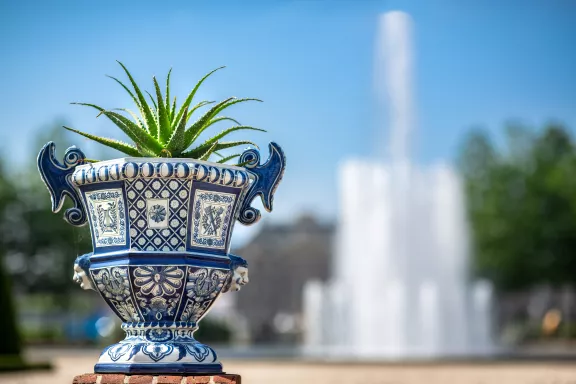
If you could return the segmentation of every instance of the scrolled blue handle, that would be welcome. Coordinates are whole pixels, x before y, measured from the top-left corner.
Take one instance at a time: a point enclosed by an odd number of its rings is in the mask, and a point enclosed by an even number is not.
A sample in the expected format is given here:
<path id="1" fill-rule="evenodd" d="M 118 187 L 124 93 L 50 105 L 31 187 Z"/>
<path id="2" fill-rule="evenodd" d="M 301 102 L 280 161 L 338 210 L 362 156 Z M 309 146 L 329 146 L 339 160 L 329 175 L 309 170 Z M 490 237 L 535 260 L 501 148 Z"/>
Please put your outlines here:
<path id="1" fill-rule="evenodd" d="M 67 209 L 64 215 L 65 220 L 72 225 L 77 226 L 84 226 L 87 222 L 87 215 L 78 192 L 71 183 L 71 176 L 74 171 L 76 166 L 86 163 L 84 153 L 79 149 L 73 146 L 66 150 L 62 165 L 55 157 L 55 144 L 49 141 L 40 151 L 37 160 L 38 169 L 41 177 L 50 192 L 53 212 L 59 212 L 62 207 L 65 195 L 70 197 L 74 203 L 74 207 Z"/>
<path id="2" fill-rule="evenodd" d="M 250 225 L 256 223 L 261 217 L 259 210 L 250 206 L 253 200 L 259 195 L 261 198 L 263 206 L 268 212 L 272 212 L 274 194 L 283 176 L 285 170 L 286 160 L 285 154 L 278 144 L 272 142 L 268 144 L 270 154 L 266 163 L 260 165 L 260 154 L 258 150 L 254 149 L 246 150 L 241 156 L 239 162 L 244 164 L 248 172 L 252 175 L 254 179 L 240 208 L 238 220 L 245 225 Z"/>

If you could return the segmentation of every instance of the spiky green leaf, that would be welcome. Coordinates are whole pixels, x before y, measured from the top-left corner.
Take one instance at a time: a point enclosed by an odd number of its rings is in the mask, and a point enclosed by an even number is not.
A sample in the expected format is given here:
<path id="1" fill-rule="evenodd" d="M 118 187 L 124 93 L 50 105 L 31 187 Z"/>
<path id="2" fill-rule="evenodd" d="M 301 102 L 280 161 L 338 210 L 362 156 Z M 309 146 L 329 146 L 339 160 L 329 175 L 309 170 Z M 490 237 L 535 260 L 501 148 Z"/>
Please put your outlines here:
<path id="1" fill-rule="evenodd" d="M 235 98 L 229 98 L 222 101 L 214 106 L 203 115 L 194 123 L 186 130 L 185 137 L 185 148 L 188 148 L 194 141 L 197 136 L 197 132 L 201 130 L 203 126 L 207 124 L 210 120 L 217 112 L 216 112 L 220 106 L 234 99 Z"/>
<path id="2" fill-rule="evenodd" d="M 192 158 L 200 158 L 208 151 L 212 152 L 234 147 L 241 145 L 251 145 L 257 148 L 259 147 L 256 144 L 250 141 L 237 141 L 220 143 L 217 141 L 210 146 L 206 146 L 203 144 L 189 151 L 181 153 L 181 157 Z"/>
<path id="3" fill-rule="evenodd" d="M 137 149 L 141 155 L 141 156 L 154 157 L 159 157 L 162 152 L 161 152 L 158 154 L 155 153 L 148 149 L 137 144 L 136 143 L 136 147 Z"/>
<path id="4" fill-rule="evenodd" d="M 154 116 L 151 110 L 138 86 L 130 73 L 124 65 L 124 64 L 119 61 L 117 61 L 123 69 L 128 77 L 133 87 L 141 106 L 143 112 L 143 116 L 147 127 L 149 132 L 152 136 L 156 137 L 158 133 L 158 127 L 154 118 Z"/>
<path id="5" fill-rule="evenodd" d="M 137 157 L 141 156 L 136 148 L 130 145 L 120 141 L 113 139 L 101 137 L 89 134 L 69 127 L 64 126 L 62 127 L 72 132 L 76 133 L 99 143 L 117 150 L 126 154 L 130 156 Z"/>
<path id="6" fill-rule="evenodd" d="M 222 117 L 217 117 L 212 119 L 207 123 L 201 127 L 197 130 L 196 130 L 195 134 L 192 138 L 192 142 L 196 141 L 197 138 L 208 128 L 214 124 L 215 124 L 222 121 L 231 121 L 239 125 L 240 127 L 241 123 L 236 120 L 232 118 L 221 116 Z"/>
<path id="7" fill-rule="evenodd" d="M 170 78 L 172 70 L 172 68 L 170 68 L 169 72 L 168 72 L 166 80 L 165 99 L 165 105 L 168 110 L 168 114 L 169 116 L 171 112 L 170 109 Z M 170 119 L 171 119 L 170 115 L 169 118 Z"/>
<path id="8" fill-rule="evenodd" d="M 262 102 L 262 100 L 254 98 L 232 98 L 234 99 L 230 101 L 224 105 L 220 106 L 220 107 L 215 114 L 215 115 L 220 112 L 229 107 L 235 104 L 248 101 L 255 101 Z"/>
<path id="9" fill-rule="evenodd" d="M 266 131 L 262 129 L 249 126 L 236 126 L 227 129 L 212 137 L 207 140 L 202 144 L 195 149 L 197 149 L 206 148 L 212 146 L 214 142 L 216 142 L 233 132 L 243 130 L 250 130 L 257 131 L 266 132 Z"/>
<path id="10" fill-rule="evenodd" d="M 112 76 L 106 75 L 108 77 L 114 80 L 115 81 L 126 90 L 126 92 L 130 95 L 134 102 L 138 107 L 141 111 L 141 106 L 138 100 L 131 90 L 122 82 L 118 79 L 117 78 Z"/>
<path id="11" fill-rule="evenodd" d="M 125 89 L 130 95 L 134 102 L 138 108 L 142 117 L 144 117 L 144 113 L 143 109 L 135 95 L 132 92 L 125 84 L 118 79 L 112 76 L 107 75 L 107 76 L 115 81 Z M 135 113 L 129 112 L 135 120 L 142 128 L 146 130 L 150 133 L 148 126 L 142 122 L 143 121 L 134 114 Z M 126 109 L 118 109 L 121 110 L 127 111 Z"/>
<path id="12" fill-rule="evenodd" d="M 213 70 L 207 74 L 199 81 L 198 82 L 185 100 L 176 116 L 175 121 L 179 122 L 183 113 L 183 111 L 189 107 L 198 89 L 203 82 L 211 75 L 215 72 L 226 67 L 222 66 Z"/>
<path id="13" fill-rule="evenodd" d="M 170 119 L 161 93 L 159 85 L 155 77 L 153 77 L 153 80 L 156 92 L 157 99 L 158 105 L 157 113 L 159 125 L 158 139 L 162 144 L 166 144 L 170 139 L 172 131 L 170 123 Z"/>
<path id="14" fill-rule="evenodd" d="M 152 114 L 158 115 L 157 114 L 158 108 L 158 103 L 157 105 L 156 101 L 152 95 L 147 91 L 145 91 L 149 97 L 154 107 L 154 110 L 151 112 L 157 112 Z M 156 120 L 158 120 L 157 118 Z"/>
<path id="15" fill-rule="evenodd" d="M 174 96 L 174 97 L 171 109 L 170 110 L 170 119 L 172 125 L 173 123 L 173 119 L 175 114 L 176 106 L 176 96 Z M 189 114 L 188 115 L 189 117 Z"/>
<path id="16" fill-rule="evenodd" d="M 166 147 L 168 151 L 172 154 L 173 157 L 176 157 L 185 149 L 184 144 L 184 136 L 186 123 L 187 111 L 185 111 L 181 119 L 180 123 L 177 127 L 172 134 Z"/>
<path id="17" fill-rule="evenodd" d="M 121 129 L 137 144 L 147 149 L 152 153 L 158 154 L 163 148 L 162 144 L 160 143 L 145 130 L 139 128 L 137 124 L 120 114 L 109 111 L 102 112 L 113 121 L 115 122 L 117 126 Z M 113 119 L 117 119 L 119 123 L 118 123 Z"/>
<path id="18" fill-rule="evenodd" d="M 137 144 L 148 149 L 152 152 L 158 154 L 163 148 L 161 144 L 145 130 L 141 129 L 138 125 L 122 115 L 111 111 L 106 111 L 100 106 L 88 103 L 72 103 L 74 104 L 86 106 L 96 109 L 106 116 Z"/>
<path id="19" fill-rule="evenodd" d="M 190 146 L 198 137 L 204 130 L 206 125 L 221 111 L 229 106 L 242 102 L 249 101 L 262 101 L 258 99 L 248 98 L 237 99 L 232 97 L 222 101 L 214 106 L 201 117 L 193 124 L 187 129 L 185 138 L 186 148 Z"/>
<path id="20" fill-rule="evenodd" d="M 229 156 L 223 157 L 216 162 L 222 164 L 233 159 L 241 156 L 241 154 L 234 154 Z M 216 152 L 213 153 L 216 154 Z"/>
<path id="21" fill-rule="evenodd" d="M 194 112 L 198 109 L 206 105 L 212 104 L 216 102 L 214 101 L 202 101 L 194 106 L 190 111 L 188 114 L 187 121 L 188 121 Z"/>
<path id="22" fill-rule="evenodd" d="M 229 142 L 215 143 L 217 144 L 215 148 L 216 152 L 217 151 L 234 147 L 241 145 L 251 145 L 255 147 L 255 148 L 259 148 L 259 146 L 253 142 L 249 141 L 232 141 L 234 142 Z"/>
<path id="23" fill-rule="evenodd" d="M 117 108 L 113 110 L 117 110 L 122 111 L 127 113 L 133 118 L 136 123 L 141 129 L 146 130 L 145 126 L 141 119 L 132 111 L 126 108 Z"/>
<path id="24" fill-rule="evenodd" d="M 215 149 L 218 144 L 218 142 L 217 142 L 207 149 L 200 155 L 197 157 L 201 160 L 207 161 L 212 153 Z"/>
<path id="25" fill-rule="evenodd" d="M 238 125 L 241 125 L 241 123 L 235 119 L 229 117 L 223 116 L 219 116 L 214 118 L 206 125 L 206 128 L 210 127 L 212 125 L 222 121 L 231 121 Z"/>

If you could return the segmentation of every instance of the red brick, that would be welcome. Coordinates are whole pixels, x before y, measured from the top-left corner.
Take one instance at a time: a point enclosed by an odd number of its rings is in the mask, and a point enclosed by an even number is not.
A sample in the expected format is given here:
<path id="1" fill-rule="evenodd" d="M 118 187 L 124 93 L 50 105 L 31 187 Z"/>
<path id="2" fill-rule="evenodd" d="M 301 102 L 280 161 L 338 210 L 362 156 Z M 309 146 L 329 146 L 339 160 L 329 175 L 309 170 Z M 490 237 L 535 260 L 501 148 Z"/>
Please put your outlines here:
<path id="1" fill-rule="evenodd" d="M 128 383 L 131 384 L 152 384 L 154 376 L 148 375 L 131 375 L 133 376 L 128 376 L 129 378 Z"/>
<path id="2" fill-rule="evenodd" d="M 217 384 L 240 384 L 240 376 L 238 375 L 217 375 L 219 376 L 214 376 L 213 381 Z"/>
<path id="3" fill-rule="evenodd" d="M 129 384 L 152 384 L 155 377 L 157 378 L 157 384 L 180 384 L 183 382 L 187 384 L 241 384 L 241 379 L 240 375 L 229 375 L 225 374 L 212 376 L 185 376 L 186 380 L 182 382 L 183 376 L 154 375 L 133 375 L 113 374 L 85 374 L 74 377 L 73 384 L 96 384 L 98 377 L 101 376 L 101 384 L 124 384 L 125 378 L 127 378 L 126 382 Z"/>
<path id="4" fill-rule="evenodd" d="M 73 379 L 73 384 L 95 384 L 97 379 L 97 375 L 95 374 L 85 374 L 77 376 Z"/>
<path id="5" fill-rule="evenodd" d="M 212 376 L 188 376 L 187 379 L 187 384 L 206 384 L 210 383 L 210 380 Z"/>
<path id="6" fill-rule="evenodd" d="M 158 377 L 157 384 L 180 384 L 182 380 L 182 376 L 171 376 L 159 375 Z"/>
<path id="7" fill-rule="evenodd" d="M 123 374 L 102 374 L 102 379 L 100 384 L 124 384 L 124 379 L 125 375 Z"/>
<path id="8" fill-rule="evenodd" d="M 241 379 L 240 375 L 228 375 L 222 374 L 224 375 L 206 376 L 188 376 L 187 380 L 187 384 L 206 384 L 210 383 L 221 384 L 241 384 Z"/>

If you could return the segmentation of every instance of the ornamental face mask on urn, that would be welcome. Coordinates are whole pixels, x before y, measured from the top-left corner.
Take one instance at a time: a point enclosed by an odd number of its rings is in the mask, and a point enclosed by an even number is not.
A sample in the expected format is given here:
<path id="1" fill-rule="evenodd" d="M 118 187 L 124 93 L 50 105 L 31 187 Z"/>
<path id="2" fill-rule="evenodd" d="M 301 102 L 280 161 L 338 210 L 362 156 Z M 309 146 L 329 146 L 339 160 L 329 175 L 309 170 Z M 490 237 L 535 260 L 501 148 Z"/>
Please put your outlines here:
<path id="1" fill-rule="evenodd" d="M 257 223 L 261 213 L 249 205 L 257 196 L 261 197 L 264 208 L 271 212 L 274 192 L 282 178 L 285 166 L 285 155 L 277 144 L 269 143 L 269 159 L 262 165 L 258 149 L 247 149 L 241 155 L 223 156 L 218 152 L 250 141 L 221 142 L 222 137 L 234 131 L 259 129 L 241 125 L 233 119 L 218 115 L 222 110 L 236 103 L 255 99 L 226 99 L 210 108 L 193 123 L 188 123 L 193 111 L 211 102 L 192 103 L 196 90 L 213 71 L 200 80 L 183 104 L 177 109 L 175 99 L 170 103 L 168 74 L 164 96 L 154 78 L 156 97 L 149 106 L 128 70 L 121 64 L 130 82 L 131 88 L 114 78 L 131 96 L 140 112 L 140 116 L 126 110 L 133 118 L 90 104 L 82 104 L 96 109 L 122 129 L 135 146 L 66 128 L 125 153 L 131 157 L 96 162 L 87 160 L 83 152 L 75 147 L 68 148 L 61 163 L 55 156 L 55 144 L 49 141 L 40 152 L 37 160 L 40 174 L 50 193 L 54 213 L 61 209 L 65 195 L 71 199 L 75 206 L 65 211 L 64 219 L 74 226 L 90 225 L 93 252 L 75 258 L 73 279 L 83 288 L 96 290 L 121 320 L 126 339 L 104 349 L 95 368 L 95 373 L 222 373 L 222 368 L 213 349 L 195 340 L 193 335 L 200 321 L 222 292 L 239 290 L 248 280 L 248 266 L 245 260 L 229 253 L 231 235 L 236 220 L 245 225 Z M 193 143 L 206 128 L 221 121 L 231 121 L 237 124 L 191 149 Z M 218 162 L 207 161 L 212 154 L 220 156 Z M 234 158 L 239 158 L 238 165 L 224 164 Z"/>

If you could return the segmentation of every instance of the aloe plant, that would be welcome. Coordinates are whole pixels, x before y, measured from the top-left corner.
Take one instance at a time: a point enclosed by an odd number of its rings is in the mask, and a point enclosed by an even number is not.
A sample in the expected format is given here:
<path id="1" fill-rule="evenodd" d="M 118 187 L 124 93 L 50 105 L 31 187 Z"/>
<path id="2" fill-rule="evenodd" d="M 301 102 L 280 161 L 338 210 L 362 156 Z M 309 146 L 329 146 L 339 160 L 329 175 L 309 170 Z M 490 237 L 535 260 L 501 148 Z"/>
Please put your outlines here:
<path id="1" fill-rule="evenodd" d="M 124 64 L 118 61 L 128 78 L 131 88 L 115 77 L 108 76 L 121 86 L 131 97 L 137 107 L 139 115 L 128 109 L 107 110 L 95 104 L 85 103 L 71 103 L 93 108 L 99 111 L 98 116 L 104 115 L 125 133 L 134 143 L 133 145 L 118 140 L 97 136 L 64 126 L 68 130 L 134 157 L 177 157 L 207 160 L 214 154 L 220 157 L 218 163 L 223 163 L 239 157 L 240 153 L 224 157 L 219 151 L 243 145 L 257 145 L 250 141 L 221 141 L 230 133 L 241 130 L 266 131 L 255 127 L 242 125 L 233 118 L 218 115 L 225 109 L 235 104 L 248 101 L 262 101 L 254 98 L 239 98 L 231 97 L 217 103 L 213 101 L 201 101 L 193 105 L 193 100 L 200 85 L 211 75 L 224 67 L 215 68 L 198 81 L 181 106 L 177 107 L 176 98 L 170 99 L 170 70 L 166 78 L 165 91 L 163 95 L 156 78 L 153 77 L 155 97 L 146 91 L 152 104 L 149 104 L 141 90 Z M 223 121 L 237 124 L 194 146 L 201 134 L 212 125 Z M 214 104 L 194 122 L 190 123 L 191 116 L 199 109 L 210 104 Z"/>

